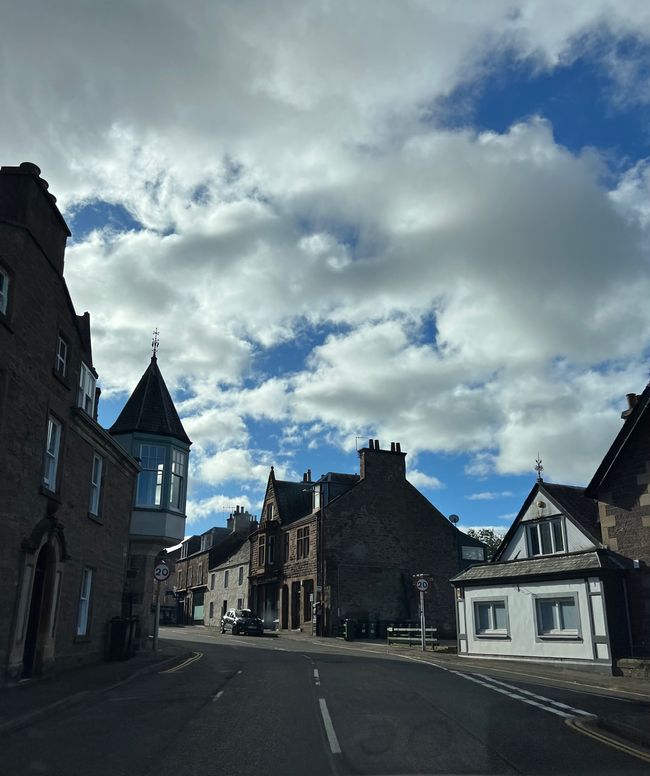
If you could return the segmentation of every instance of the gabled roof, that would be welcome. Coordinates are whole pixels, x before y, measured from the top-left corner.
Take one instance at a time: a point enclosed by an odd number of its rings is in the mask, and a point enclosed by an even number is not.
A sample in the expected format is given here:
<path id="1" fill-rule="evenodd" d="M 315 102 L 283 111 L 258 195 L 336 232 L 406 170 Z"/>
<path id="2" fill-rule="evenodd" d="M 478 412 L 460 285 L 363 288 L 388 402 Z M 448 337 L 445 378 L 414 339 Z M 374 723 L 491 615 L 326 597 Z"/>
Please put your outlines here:
<path id="1" fill-rule="evenodd" d="M 646 415 L 650 404 L 650 383 L 647 384 L 643 392 L 638 398 L 635 405 L 626 417 L 625 421 L 614 441 L 601 462 L 586 489 L 586 494 L 592 498 L 598 498 L 598 492 L 615 464 L 620 458 L 634 432 Z"/>
<path id="2" fill-rule="evenodd" d="M 309 514 L 312 510 L 312 498 L 311 483 L 303 482 L 298 483 L 286 481 L 274 480 L 274 490 L 280 521 L 282 525 L 291 523 Z"/>
<path id="3" fill-rule="evenodd" d="M 474 565 L 451 579 L 451 584 L 479 584 L 483 582 L 494 582 L 500 580 L 511 580 L 520 578 L 545 577 L 585 572 L 592 573 L 601 569 L 619 571 L 624 570 L 625 566 L 619 561 L 614 554 L 606 550 L 593 550 L 591 551 L 496 563 L 480 564 Z"/>
<path id="4" fill-rule="evenodd" d="M 538 481 L 534 485 L 515 519 L 511 525 L 494 555 L 492 562 L 498 562 L 504 551 L 510 542 L 534 498 L 539 492 L 555 504 L 556 508 L 568 518 L 597 544 L 602 544 L 598 514 L 597 502 L 590 498 L 585 496 L 585 488 Z"/>
<path id="5" fill-rule="evenodd" d="M 119 416 L 109 431 L 113 435 L 137 432 L 141 432 L 172 437 L 191 446 L 191 442 L 184 429 L 159 369 L 156 356 L 152 356 L 150 364 L 131 395 Z"/>

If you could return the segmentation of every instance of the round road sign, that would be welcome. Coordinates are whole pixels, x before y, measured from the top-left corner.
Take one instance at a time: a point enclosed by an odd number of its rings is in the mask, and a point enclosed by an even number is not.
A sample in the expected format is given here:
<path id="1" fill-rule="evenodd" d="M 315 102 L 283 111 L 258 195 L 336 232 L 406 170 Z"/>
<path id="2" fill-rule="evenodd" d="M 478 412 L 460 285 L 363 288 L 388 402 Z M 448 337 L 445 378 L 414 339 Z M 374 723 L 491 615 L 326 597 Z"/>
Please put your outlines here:
<path id="1" fill-rule="evenodd" d="M 429 583 L 426 579 L 422 578 L 416 581 L 416 588 L 421 592 L 425 592 L 427 591 L 429 587 Z"/>
<path id="2" fill-rule="evenodd" d="M 160 582 L 164 581 L 169 577 L 170 573 L 169 567 L 161 563 L 154 568 L 154 576 L 155 580 Z"/>

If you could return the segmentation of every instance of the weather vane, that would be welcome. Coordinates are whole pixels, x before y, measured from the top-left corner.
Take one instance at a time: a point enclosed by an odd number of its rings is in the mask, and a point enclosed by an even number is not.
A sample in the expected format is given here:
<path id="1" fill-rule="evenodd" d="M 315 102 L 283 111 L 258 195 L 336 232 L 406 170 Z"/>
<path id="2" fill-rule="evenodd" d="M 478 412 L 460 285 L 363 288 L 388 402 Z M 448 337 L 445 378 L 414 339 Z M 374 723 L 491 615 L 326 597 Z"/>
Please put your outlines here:
<path id="1" fill-rule="evenodd" d="M 159 346 L 159 332 L 157 328 L 153 331 L 152 344 L 151 342 L 152 350 L 152 357 L 156 357 Z"/>
<path id="2" fill-rule="evenodd" d="M 542 472 L 545 470 L 542 464 L 542 460 L 540 457 L 538 451 L 538 455 L 536 460 L 536 464 L 534 468 L 537 473 L 537 481 L 542 483 Z"/>

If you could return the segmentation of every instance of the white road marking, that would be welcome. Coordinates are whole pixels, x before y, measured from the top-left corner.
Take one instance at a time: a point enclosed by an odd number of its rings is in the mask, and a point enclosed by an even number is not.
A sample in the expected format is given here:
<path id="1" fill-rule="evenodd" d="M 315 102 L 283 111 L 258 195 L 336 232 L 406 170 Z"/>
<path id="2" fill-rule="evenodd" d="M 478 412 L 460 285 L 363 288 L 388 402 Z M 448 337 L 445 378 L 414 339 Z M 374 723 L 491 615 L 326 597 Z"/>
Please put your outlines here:
<path id="1" fill-rule="evenodd" d="M 314 668 L 313 675 L 314 673 L 314 678 L 316 686 L 320 686 L 321 683 L 318 669 Z"/>
<path id="2" fill-rule="evenodd" d="M 240 675 L 244 672 L 241 669 L 237 671 L 237 675 Z"/>
<path id="3" fill-rule="evenodd" d="M 224 690 L 219 690 L 213 698 L 213 702 L 217 701 L 223 694 L 224 692 Z"/>
<path id="4" fill-rule="evenodd" d="M 319 698 L 319 704 L 328 740 L 332 754 L 341 754 L 341 750 L 331 719 L 327 706 L 325 698 Z"/>
<path id="5" fill-rule="evenodd" d="M 519 693 L 524 694 L 537 699 L 554 705 L 566 710 L 571 711 L 575 714 L 592 717 L 595 715 L 585 711 L 546 697 L 532 692 L 481 674 L 475 674 L 485 680 L 513 690 Z"/>

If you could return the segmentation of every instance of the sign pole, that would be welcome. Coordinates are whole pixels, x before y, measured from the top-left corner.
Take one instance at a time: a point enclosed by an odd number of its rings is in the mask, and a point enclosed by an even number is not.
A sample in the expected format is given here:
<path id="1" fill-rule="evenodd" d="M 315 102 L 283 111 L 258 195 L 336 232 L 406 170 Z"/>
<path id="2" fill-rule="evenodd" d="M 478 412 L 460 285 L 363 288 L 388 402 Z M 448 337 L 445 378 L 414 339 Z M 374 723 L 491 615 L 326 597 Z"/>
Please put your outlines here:
<path id="1" fill-rule="evenodd" d="M 422 651 L 424 652 L 426 649 L 425 622 L 425 598 L 424 591 L 420 589 L 420 610 L 421 632 L 421 637 Z"/>
<path id="2" fill-rule="evenodd" d="M 153 642 L 152 649 L 153 651 L 157 651 L 158 645 L 159 621 L 160 621 L 160 581 L 156 581 L 156 600 L 154 620 Z"/>

